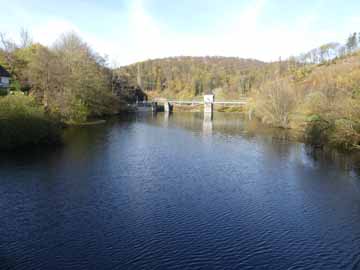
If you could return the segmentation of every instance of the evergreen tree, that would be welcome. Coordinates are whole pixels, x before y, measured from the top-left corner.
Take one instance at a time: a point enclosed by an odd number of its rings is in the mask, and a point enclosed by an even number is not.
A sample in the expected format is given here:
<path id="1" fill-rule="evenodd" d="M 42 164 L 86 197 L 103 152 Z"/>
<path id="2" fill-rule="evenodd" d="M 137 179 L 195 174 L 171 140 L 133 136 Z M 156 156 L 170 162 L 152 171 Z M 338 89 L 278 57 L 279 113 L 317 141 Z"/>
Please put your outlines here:
<path id="1" fill-rule="evenodd" d="M 358 46 L 358 42 L 357 33 L 354 33 L 350 35 L 347 40 L 346 45 L 346 46 L 348 53 L 351 53 L 355 51 Z"/>

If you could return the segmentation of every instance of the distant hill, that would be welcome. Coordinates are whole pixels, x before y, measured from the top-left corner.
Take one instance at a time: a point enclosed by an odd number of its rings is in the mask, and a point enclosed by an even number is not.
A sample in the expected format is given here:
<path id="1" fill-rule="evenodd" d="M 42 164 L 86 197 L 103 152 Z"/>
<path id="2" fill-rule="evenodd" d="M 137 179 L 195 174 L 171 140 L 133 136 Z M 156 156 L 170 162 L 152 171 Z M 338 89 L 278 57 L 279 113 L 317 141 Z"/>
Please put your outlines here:
<path id="1" fill-rule="evenodd" d="M 175 57 L 151 60 L 137 63 L 117 69 L 118 76 L 119 75 L 133 85 L 138 85 L 151 97 L 156 96 L 178 98 L 192 98 L 203 95 L 204 93 L 215 90 L 219 96 L 228 97 L 237 97 L 241 95 L 246 95 L 257 82 L 258 74 L 267 64 L 257 60 L 232 57 L 185 57 Z"/>

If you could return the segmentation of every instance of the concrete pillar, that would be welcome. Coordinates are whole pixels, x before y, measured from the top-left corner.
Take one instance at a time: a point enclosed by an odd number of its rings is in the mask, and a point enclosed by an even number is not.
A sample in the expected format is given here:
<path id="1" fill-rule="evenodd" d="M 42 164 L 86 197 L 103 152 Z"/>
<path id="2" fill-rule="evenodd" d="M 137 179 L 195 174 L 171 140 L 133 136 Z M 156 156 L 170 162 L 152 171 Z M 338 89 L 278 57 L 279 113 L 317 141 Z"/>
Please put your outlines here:
<path id="1" fill-rule="evenodd" d="M 164 101 L 164 112 L 170 112 L 171 111 L 171 107 L 170 103 L 166 101 L 165 103 Z"/>
<path id="2" fill-rule="evenodd" d="M 205 95 L 204 98 L 204 113 L 213 113 L 214 97 L 214 95 Z"/>
<path id="3" fill-rule="evenodd" d="M 204 103 L 204 113 L 206 114 L 210 114 L 208 113 L 212 114 L 213 112 L 213 103 Z"/>

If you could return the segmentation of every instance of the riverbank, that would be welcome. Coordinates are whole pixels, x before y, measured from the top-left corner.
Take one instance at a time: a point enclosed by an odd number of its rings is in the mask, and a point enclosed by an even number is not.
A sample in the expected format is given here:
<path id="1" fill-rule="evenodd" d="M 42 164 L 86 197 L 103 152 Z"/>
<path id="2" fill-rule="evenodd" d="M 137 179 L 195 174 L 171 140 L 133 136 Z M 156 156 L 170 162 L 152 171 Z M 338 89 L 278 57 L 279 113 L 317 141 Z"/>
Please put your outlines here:
<path id="1" fill-rule="evenodd" d="M 106 120 L 102 119 L 98 119 L 100 120 L 90 120 L 86 122 L 72 123 L 68 125 L 70 126 L 74 126 L 83 127 L 90 126 L 101 125 L 106 123 Z"/>
<path id="2" fill-rule="evenodd" d="M 26 147 L 32 145 L 49 145 L 60 144 L 61 142 L 62 123 L 55 118 L 46 114 L 44 109 L 36 103 L 34 99 L 30 97 L 22 95 L 10 95 L 5 97 L 0 97 L 0 150 L 4 150 L 8 151 L 19 148 Z"/>
<path id="3" fill-rule="evenodd" d="M 29 146 L 48 145 L 58 145 L 62 143 L 62 136 L 63 130 L 67 127 L 84 127 L 102 125 L 106 123 L 108 117 L 113 117 L 114 115 L 103 116 L 102 119 L 95 118 L 84 121 L 61 121 L 59 117 L 53 116 L 46 112 L 42 106 L 35 102 L 33 97 L 22 95 L 10 95 L 0 98 L 0 150 L 10 150 L 17 149 Z M 287 128 L 277 126 L 266 117 L 261 117 L 253 104 L 249 104 L 249 106 L 241 107 L 214 106 L 214 112 L 225 113 L 229 112 L 239 114 L 239 121 L 244 117 L 248 117 L 250 110 L 254 117 L 258 118 L 262 123 L 279 131 L 284 130 L 290 130 L 288 140 L 304 142 L 316 148 L 332 147 L 344 151 L 358 151 L 359 147 L 348 145 L 353 138 L 348 136 L 339 137 L 339 132 L 344 130 L 339 129 L 339 120 L 335 120 L 331 122 L 324 119 L 319 116 L 299 112 L 289 114 Z M 203 105 L 185 106 L 173 106 L 174 113 L 178 113 L 185 112 L 194 113 L 198 112 L 203 113 Z M 334 137 L 338 140 L 342 139 L 342 144 L 334 143 Z M 121 112 L 126 113 L 125 106 Z M 132 109 L 128 113 L 135 113 Z M 256 129 L 252 132 L 256 133 Z"/>
<path id="4" fill-rule="evenodd" d="M 9 151 L 17 149 L 27 148 L 33 146 L 54 146 L 62 144 L 62 138 L 63 130 L 71 126 L 84 127 L 104 124 L 107 121 L 103 119 L 91 119 L 87 121 L 67 121 L 61 120 L 61 118 L 46 111 L 42 105 L 38 104 L 33 97 L 21 94 L 15 94 L 2 97 L 0 97 L 0 151 Z"/>
<path id="5" fill-rule="evenodd" d="M 320 100 L 322 95 L 320 93 L 318 98 L 311 94 L 302 100 L 300 99 L 292 107 L 285 108 L 281 102 L 275 105 L 276 101 L 266 100 L 264 96 L 254 100 L 254 104 L 250 104 L 252 115 L 257 118 L 265 124 L 277 128 L 295 130 L 302 133 L 306 143 L 316 148 L 331 147 L 341 151 L 349 152 L 360 150 L 360 121 L 358 115 L 360 111 L 359 105 L 355 99 L 349 98 L 342 101 L 345 107 L 339 107 L 339 104 L 329 103 Z"/>

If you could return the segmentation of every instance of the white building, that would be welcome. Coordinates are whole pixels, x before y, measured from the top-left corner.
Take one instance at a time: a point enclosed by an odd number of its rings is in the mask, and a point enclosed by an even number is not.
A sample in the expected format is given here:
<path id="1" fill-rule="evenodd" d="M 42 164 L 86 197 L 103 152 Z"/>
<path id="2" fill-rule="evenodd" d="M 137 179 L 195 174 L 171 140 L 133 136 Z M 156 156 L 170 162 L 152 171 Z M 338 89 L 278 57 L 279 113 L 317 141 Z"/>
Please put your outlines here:
<path id="1" fill-rule="evenodd" d="M 212 114 L 213 113 L 213 109 L 214 105 L 215 97 L 213 94 L 208 94 L 204 95 L 204 113 L 206 114 L 210 114 L 208 113 Z"/>
<path id="2" fill-rule="evenodd" d="M 4 68 L 1 65 L 0 68 L 0 88 L 9 88 L 10 86 L 10 80 L 11 76 L 9 72 Z"/>
<path id="3" fill-rule="evenodd" d="M 215 99 L 215 96 L 212 94 L 208 94 L 204 95 L 204 102 L 207 103 L 213 103 Z"/>

